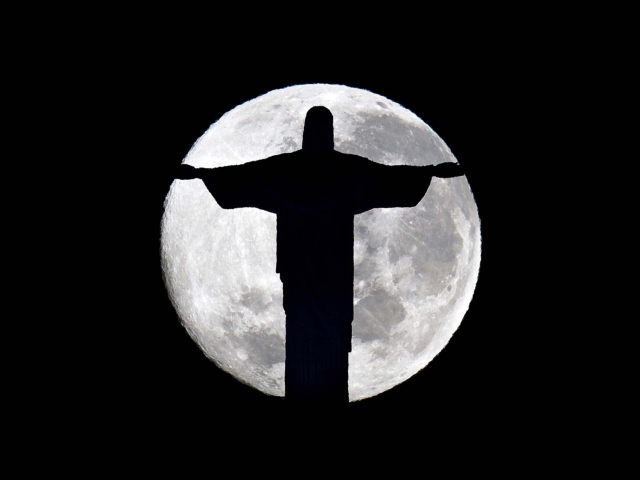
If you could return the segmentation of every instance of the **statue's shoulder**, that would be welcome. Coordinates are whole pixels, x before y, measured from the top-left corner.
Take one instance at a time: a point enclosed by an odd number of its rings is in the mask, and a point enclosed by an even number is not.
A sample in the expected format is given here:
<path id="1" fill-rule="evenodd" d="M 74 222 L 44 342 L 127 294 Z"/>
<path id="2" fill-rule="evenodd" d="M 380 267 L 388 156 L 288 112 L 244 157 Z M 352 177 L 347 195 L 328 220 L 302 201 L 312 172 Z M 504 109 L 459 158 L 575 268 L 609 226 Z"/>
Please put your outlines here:
<path id="1" fill-rule="evenodd" d="M 355 154 L 349 153 L 345 153 L 334 150 L 333 154 L 337 160 L 343 162 L 347 161 L 356 164 L 367 164 L 372 162 L 365 157 Z"/>
<path id="2" fill-rule="evenodd" d="M 295 150 L 297 151 L 288 152 L 277 154 L 267 158 L 266 160 L 270 161 L 273 163 L 281 163 L 294 162 L 304 155 L 304 152 L 301 150 Z"/>
<path id="3" fill-rule="evenodd" d="M 248 167 L 249 169 L 258 171 L 272 168 L 280 166 L 281 167 L 288 162 L 294 161 L 294 155 L 295 151 L 290 153 L 286 153 L 276 154 L 268 157 L 251 160 L 238 165 Z"/>

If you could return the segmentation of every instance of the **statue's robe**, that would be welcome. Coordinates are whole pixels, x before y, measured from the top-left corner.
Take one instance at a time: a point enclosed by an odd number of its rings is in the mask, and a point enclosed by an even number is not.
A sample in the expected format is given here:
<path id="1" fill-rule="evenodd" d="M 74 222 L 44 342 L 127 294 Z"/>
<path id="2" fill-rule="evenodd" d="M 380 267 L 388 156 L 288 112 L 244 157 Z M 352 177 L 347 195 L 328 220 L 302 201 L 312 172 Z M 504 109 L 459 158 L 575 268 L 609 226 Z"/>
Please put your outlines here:
<path id="1" fill-rule="evenodd" d="M 413 207 L 422 199 L 428 188 L 432 177 L 432 167 L 410 166 L 386 166 L 355 155 L 344 154 L 333 150 L 317 153 L 300 150 L 240 165 L 198 170 L 198 174 L 219 205 L 226 209 L 253 207 L 277 214 L 277 267 L 283 286 L 286 323 L 285 398 L 289 400 L 312 400 L 348 402 L 348 356 L 351 349 L 351 326 L 353 319 L 353 280 L 354 216 L 373 208 Z"/>

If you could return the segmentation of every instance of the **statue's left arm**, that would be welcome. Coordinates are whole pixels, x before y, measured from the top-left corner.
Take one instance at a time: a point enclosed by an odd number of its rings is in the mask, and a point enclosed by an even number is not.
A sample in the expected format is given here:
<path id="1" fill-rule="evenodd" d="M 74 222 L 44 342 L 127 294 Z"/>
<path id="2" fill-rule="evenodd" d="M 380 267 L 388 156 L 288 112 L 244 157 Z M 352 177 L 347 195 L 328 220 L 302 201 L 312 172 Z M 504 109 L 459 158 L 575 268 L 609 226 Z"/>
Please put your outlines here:
<path id="1" fill-rule="evenodd" d="M 443 178 L 451 178 L 461 176 L 465 175 L 464 174 L 462 167 L 456 163 L 447 162 L 441 164 L 430 166 L 432 169 L 432 175 L 436 177 Z"/>
<path id="2" fill-rule="evenodd" d="M 361 164 L 362 168 L 358 172 L 356 185 L 354 189 L 354 213 L 361 213 L 373 208 L 415 207 L 425 195 L 433 177 L 448 178 L 464 175 L 461 166 L 455 163 L 445 163 L 437 165 L 424 166 L 402 165 L 393 166 L 380 164 L 368 160 Z"/>

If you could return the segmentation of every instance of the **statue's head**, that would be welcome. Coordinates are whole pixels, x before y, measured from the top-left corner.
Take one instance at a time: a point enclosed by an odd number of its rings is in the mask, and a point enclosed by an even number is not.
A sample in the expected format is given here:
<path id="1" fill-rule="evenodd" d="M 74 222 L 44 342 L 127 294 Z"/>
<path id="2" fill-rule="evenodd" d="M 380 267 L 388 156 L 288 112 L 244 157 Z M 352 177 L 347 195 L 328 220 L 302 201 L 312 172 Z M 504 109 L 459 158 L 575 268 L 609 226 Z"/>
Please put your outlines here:
<path id="1" fill-rule="evenodd" d="M 334 149 L 333 115 L 331 114 L 330 110 L 325 107 L 319 106 L 314 106 L 308 110 L 305 121 L 302 143 L 302 149 L 308 151 L 316 153 Z"/>

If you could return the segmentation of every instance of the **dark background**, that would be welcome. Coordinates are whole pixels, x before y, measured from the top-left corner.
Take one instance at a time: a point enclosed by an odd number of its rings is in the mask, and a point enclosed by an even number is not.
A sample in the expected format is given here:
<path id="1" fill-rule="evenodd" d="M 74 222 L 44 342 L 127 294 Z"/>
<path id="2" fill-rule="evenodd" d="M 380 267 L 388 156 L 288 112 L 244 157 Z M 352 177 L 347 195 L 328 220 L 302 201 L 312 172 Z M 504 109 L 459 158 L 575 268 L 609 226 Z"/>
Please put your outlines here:
<path id="1" fill-rule="evenodd" d="M 545 466 L 551 443 L 560 458 L 579 436 L 599 450 L 583 452 L 568 466 L 588 465 L 613 435 L 593 436 L 599 423 L 626 426 L 630 417 L 612 418 L 625 398 L 614 386 L 633 384 L 625 371 L 635 347 L 618 347 L 630 310 L 611 316 L 611 312 L 633 296 L 622 292 L 625 277 L 601 269 L 619 265 L 632 273 L 624 256 L 634 239 L 622 223 L 611 220 L 621 208 L 606 203 L 628 172 L 611 152 L 626 136 L 617 110 L 633 112 L 625 88 L 627 31 L 616 16 L 545 8 L 499 11 L 483 6 L 442 15 L 401 8 L 367 9 L 371 16 L 351 18 L 334 9 L 299 9 L 294 23 L 282 12 L 278 23 L 251 13 L 243 3 L 241 16 L 218 9 L 190 9 L 182 19 L 175 9 L 124 9 L 66 10 L 57 6 L 27 21 L 8 45 L 6 75 L 7 143 L 18 148 L 5 162 L 26 171 L 5 176 L 5 187 L 18 187 L 5 212 L 20 219 L 5 236 L 27 247 L 25 256 L 10 248 L 4 253 L 8 263 L 18 259 L 18 273 L 6 273 L 5 326 L 20 328 L 2 337 L 9 353 L 6 376 L 20 379 L 4 393 L 26 409 L 5 409 L 32 444 L 48 432 L 57 446 L 67 433 L 91 451 L 104 441 L 110 462 L 122 439 L 144 446 L 132 433 L 163 431 L 192 447 L 196 436 L 175 436 L 170 428 L 180 424 L 199 434 L 229 442 L 225 433 L 240 432 L 243 442 L 231 446 L 245 453 L 269 442 L 285 418 L 305 426 L 314 415 L 292 416 L 282 403 L 242 385 L 208 361 L 184 331 L 167 298 L 160 274 L 160 221 L 171 168 L 180 163 L 195 140 L 226 111 L 272 89 L 313 82 L 337 83 L 371 90 L 409 108 L 436 131 L 464 167 L 479 210 L 483 243 L 480 276 L 470 308 L 450 342 L 425 370 L 385 394 L 349 406 L 343 417 L 351 430 L 370 424 L 370 442 L 401 445 L 403 461 L 408 461 L 403 442 L 418 437 L 455 445 L 470 439 L 495 467 L 516 450 L 532 454 L 517 467 Z M 354 462 L 381 465 L 388 459 L 366 453 Z M 427 459 L 444 463 L 425 449 L 425 454 L 412 457 L 423 470 Z M 400 435 L 389 435 L 389 426 L 398 426 Z M 38 422 L 53 419 L 56 429 Z M 69 432 L 72 423 L 86 431 Z M 38 202 L 25 192 L 36 189 Z M 352 441 L 347 452 L 360 452 Z M 458 463 L 477 467 L 463 457 Z M 34 429 L 26 422 L 36 416 Z"/>
<path id="2" fill-rule="evenodd" d="M 562 375 L 550 374 L 550 361 L 546 360 L 555 350 L 547 306 L 541 304 L 540 280 L 549 268 L 538 252 L 543 241 L 538 227 L 545 218 L 541 202 L 529 194 L 541 185 L 533 169 L 543 139 L 538 122 L 546 108 L 544 98 L 529 87 L 532 73 L 521 65 L 485 64 L 482 71 L 463 64 L 454 69 L 395 66 L 391 68 L 293 68 L 229 73 L 223 66 L 203 71 L 184 65 L 168 67 L 163 62 L 142 60 L 113 76 L 113 87 L 95 92 L 107 110 L 119 118 L 111 126 L 102 145 L 111 160 L 102 171 L 118 180 L 109 186 L 109 198 L 100 201 L 103 217 L 93 235 L 105 246 L 98 266 L 101 289 L 89 302 L 98 306 L 100 343 L 107 352 L 89 351 L 95 373 L 89 394 L 96 402 L 96 415 L 161 425 L 178 421 L 198 428 L 218 424 L 222 417 L 262 419 L 291 414 L 281 398 L 270 397 L 240 383 L 209 361 L 186 333 L 170 303 L 162 281 L 160 265 L 160 222 L 173 168 L 179 165 L 197 138 L 228 110 L 271 90 L 304 83 L 333 83 L 370 90 L 406 107 L 426 122 L 444 140 L 465 170 L 481 219 L 482 250 L 480 272 L 475 294 L 462 323 L 446 347 L 422 372 L 381 395 L 348 405 L 345 418 L 365 424 L 372 418 L 389 418 L 410 428 L 480 425 L 500 427 L 534 423 L 542 411 L 559 408 L 554 393 Z"/>
<path id="3" fill-rule="evenodd" d="M 466 170 L 481 218 L 482 256 L 479 280 L 468 313 L 448 345 L 421 373 L 377 397 L 350 405 L 342 417 L 353 433 L 370 424 L 368 439 L 385 447 L 396 442 L 408 462 L 404 441 L 418 437 L 456 446 L 469 439 L 495 467 L 517 450 L 532 454 L 518 468 L 544 465 L 552 443 L 559 458 L 582 435 L 592 446 L 607 443 L 611 435 L 593 437 L 599 422 L 610 423 L 622 399 L 613 386 L 633 384 L 614 375 L 632 362 L 605 353 L 606 347 L 629 357 L 635 349 L 617 347 L 629 313 L 611 316 L 612 309 L 632 297 L 621 292 L 625 276 L 600 273 L 602 266 L 621 265 L 630 273 L 623 254 L 634 241 L 621 222 L 614 224 L 605 185 L 618 189 L 622 168 L 610 151 L 626 137 L 613 110 L 632 111 L 623 85 L 626 78 L 625 33 L 618 17 L 545 8 L 510 11 L 456 9 L 453 16 L 405 9 L 369 9 L 372 17 L 322 16 L 316 5 L 300 11 L 295 23 L 282 13 L 279 25 L 249 12 L 244 4 L 242 15 L 190 9 L 184 19 L 174 10 L 101 8 L 93 12 L 53 8 L 55 15 L 28 16 L 27 36 L 39 22 L 48 26 L 28 43 L 16 34 L 8 46 L 7 89 L 4 102 L 18 111 L 8 114 L 8 141 L 19 150 L 6 163 L 25 167 L 23 175 L 6 174 L 5 186 L 19 188 L 5 212 L 21 219 L 5 236 L 27 246 L 27 255 L 17 255 L 19 275 L 7 274 L 6 307 L 18 311 L 5 317 L 5 326 L 20 326 L 20 335 L 4 335 L 5 344 L 19 352 L 8 357 L 7 370 L 21 381 L 4 395 L 25 405 L 24 411 L 7 409 L 9 416 L 32 441 L 50 432 L 56 445 L 72 424 L 86 428 L 73 437 L 93 451 L 99 441 L 108 444 L 109 463 L 121 440 L 131 439 L 137 450 L 144 445 L 133 433 L 167 432 L 191 448 L 197 437 L 172 435 L 175 424 L 229 444 L 227 434 L 235 430 L 244 438 L 232 448 L 254 454 L 288 418 L 303 428 L 320 410 L 299 416 L 279 402 L 239 383 L 207 360 L 182 328 L 164 290 L 160 269 L 160 222 L 171 169 L 181 162 L 195 140 L 226 111 L 272 89 L 322 81 L 367 89 L 408 107 L 436 131 Z M 350 436 L 344 436 L 357 466 L 384 464 L 388 458 L 359 453 Z M 57 427 L 28 429 L 24 422 L 37 414 Z M 444 463 L 428 450 L 411 458 L 424 470 L 428 460 Z M 570 467 L 592 463 L 583 450 Z M 36 188 L 40 202 L 27 202 L 26 190 Z M 308 435 L 290 437 L 302 444 L 319 430 L 311 428 Z M 247 17 L 264 26 L 264 31 L 247 24 Z M 6 260 L 14 261 L 14 249 L 7 249 Z M 610 38 L 602 25 L 617 29 Z M 464 457 L 457 463 L 478 466 Z M 217 462 L 220 450 L 209 449 Z"/>

